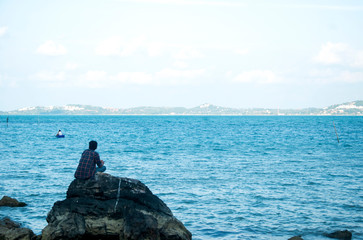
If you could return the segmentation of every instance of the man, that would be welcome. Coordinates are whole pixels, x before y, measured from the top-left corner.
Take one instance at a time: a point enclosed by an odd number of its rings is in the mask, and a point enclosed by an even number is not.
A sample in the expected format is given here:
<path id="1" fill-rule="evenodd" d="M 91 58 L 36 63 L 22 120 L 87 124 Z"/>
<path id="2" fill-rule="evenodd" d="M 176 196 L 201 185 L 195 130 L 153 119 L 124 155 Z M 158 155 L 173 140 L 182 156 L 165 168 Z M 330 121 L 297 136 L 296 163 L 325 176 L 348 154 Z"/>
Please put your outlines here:
<path id="1" fill-rule="evenodd" d="M 89 149 L 88 149 L 83 152 L 76 171 L 74 175 L 76 179 L 86 179 L 93 178 L 96 172 L 103 172 L 107 169 L 104 165 L 104 161 L 100 159 L 99 154 L 95 151 L 97 148 L 97 142 L 95 141 L 90 141 L 89 144 Z M 96 169 L 96 165 L 98 166 Z"/>

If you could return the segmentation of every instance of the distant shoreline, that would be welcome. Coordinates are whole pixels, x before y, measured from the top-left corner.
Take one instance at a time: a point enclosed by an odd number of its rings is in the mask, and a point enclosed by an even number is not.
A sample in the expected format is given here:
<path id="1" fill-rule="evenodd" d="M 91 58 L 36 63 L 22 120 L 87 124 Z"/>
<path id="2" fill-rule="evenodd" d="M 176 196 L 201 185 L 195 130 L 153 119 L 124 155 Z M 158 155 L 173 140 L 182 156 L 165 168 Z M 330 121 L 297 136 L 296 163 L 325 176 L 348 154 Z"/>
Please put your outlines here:
<path id="1" fill-rule="evenodd" d="M 195 115 L 189 114 L 183 114 L 185 115 L 179 114 L 0 114 L 0 116 L 42 116 L 40 117 L 49 116 L 103 116 L 126 116 L 124 117 L 131 116 L 138 116 L 153 117 L 157 116 L 164 117 L 172 116 L 179 117 L 200 117 L 206 116 L 215 117 L 245 117 L 243 116 L 250 117 L 269 117 L 267 116 L 276 117 L 310 117 L 308 116 L 315 117 L 327 117 L 331 116 L 342 117 L 362 117 L 363 115 L 359 115 L 353 114 L 351 115 L 347 114 L 341 115 L 343 114 L 320 114 L 322 115 L 314 114 L 307 115 L 299 114 L 294 114 L 286 115 L 288 114 L 280 115 L 276 115 L 272 114 L 268 115 L 259 114 L 251 115 L 245 115 L 239 114 L 241 115 L 233 114 L 194 114 Z"/>
<path id="2" fill-rule="evenodd" d="M 203 104 L 193 108 L 175 107 L 138 107 L 122 109 L 116 108 L 110 108 L 87 105 L 79 105 L 71 104 L 64 106 L 50 106 L 46 107 L 40 106 L 23 108 L 12 111 L 0 111 L 0 115 L 101 115 L 130 116 L 363 116 L 363 101 L 354 101 L 321 108 L 288 109 L 254 108 L 243 109 L 235 108 L 223 107 L 210 104 Z"/>

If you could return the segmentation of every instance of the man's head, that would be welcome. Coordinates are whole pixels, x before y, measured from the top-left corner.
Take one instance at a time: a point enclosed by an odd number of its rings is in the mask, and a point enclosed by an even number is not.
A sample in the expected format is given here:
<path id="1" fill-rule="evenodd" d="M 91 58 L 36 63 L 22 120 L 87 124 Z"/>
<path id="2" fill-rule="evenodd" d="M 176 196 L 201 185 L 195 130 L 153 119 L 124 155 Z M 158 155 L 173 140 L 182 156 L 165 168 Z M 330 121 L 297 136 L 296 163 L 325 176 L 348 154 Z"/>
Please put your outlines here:
<path id="1" fill-rule="evenodd" d="M 89 144 L 89 149 L 92 150 L 96 150 L 97 148 L 97 142 L 95 141 L 90 141 Z"/>

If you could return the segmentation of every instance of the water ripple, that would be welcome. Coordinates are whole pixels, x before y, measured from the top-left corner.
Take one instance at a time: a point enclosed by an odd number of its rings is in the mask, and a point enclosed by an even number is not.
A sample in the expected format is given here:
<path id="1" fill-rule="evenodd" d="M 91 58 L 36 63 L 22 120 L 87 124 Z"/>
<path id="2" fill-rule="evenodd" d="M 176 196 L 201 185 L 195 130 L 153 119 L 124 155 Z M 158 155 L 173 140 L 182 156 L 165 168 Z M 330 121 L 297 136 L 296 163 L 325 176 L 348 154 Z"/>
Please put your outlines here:
<path id="1" fill-rule="evenodd" d="M 0 156 L 3 160 L 0 175 L 0 195 L 8 195 L 29 204 L 21 209 L 1 208 L 0 217 L 8 215 L 39 233 L 46 224 L 45 219 L 54 202 L 64 199 L 80 156 L 90 140 L 98 140 L 100 157 L 106 161 L 108 172 L 116 176 L 136 178 L 142 181 L 170 207 L 176 217 L 181 220 L 193 234 L 193 239 L 285 239 L 300 234 L 306 239 L 324 239 L 323 233 L 343 229 L 350 229 L 356 239 L 363 239 L 363 150 L 363 119 L 358 117 L 165 117 L 77 116 L 13 116 L 8 127 L 0 125 Z M 59 139 L 53 137 L 58 129 L 62 129 L 67 138 Z M 342 142 L 337 145 L 333 124 L 334 120 Z"/>

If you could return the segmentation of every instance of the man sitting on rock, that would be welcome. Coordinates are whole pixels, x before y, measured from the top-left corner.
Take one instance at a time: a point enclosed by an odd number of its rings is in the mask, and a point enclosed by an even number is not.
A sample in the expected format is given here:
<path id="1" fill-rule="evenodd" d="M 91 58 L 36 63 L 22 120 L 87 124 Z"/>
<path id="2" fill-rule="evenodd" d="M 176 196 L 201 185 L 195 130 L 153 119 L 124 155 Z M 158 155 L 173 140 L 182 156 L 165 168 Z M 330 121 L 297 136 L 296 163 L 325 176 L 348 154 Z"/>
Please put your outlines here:
<path id="1" fill-rule="evenodd" d="M 87 179 L 94 178 L 96 172 L 103 172 L 107 169 L 104 165 L 104 161 L 100 159 L 100 158 L 99 154 L 95 151 L 97 148 L 97 142 L 95 141 L 90 141 L 89 144 L 89 149 L 87 149 L 83 152 L 76 171 L 74 175 L 76 179 Z M 96 165 L 98 166 L 96 169 Z"/>

